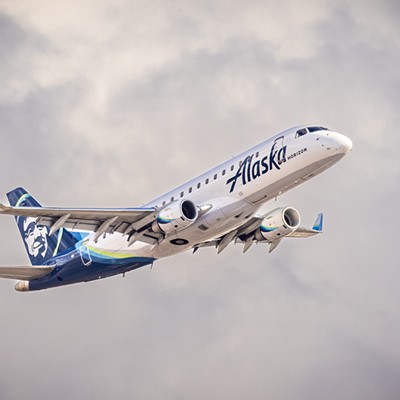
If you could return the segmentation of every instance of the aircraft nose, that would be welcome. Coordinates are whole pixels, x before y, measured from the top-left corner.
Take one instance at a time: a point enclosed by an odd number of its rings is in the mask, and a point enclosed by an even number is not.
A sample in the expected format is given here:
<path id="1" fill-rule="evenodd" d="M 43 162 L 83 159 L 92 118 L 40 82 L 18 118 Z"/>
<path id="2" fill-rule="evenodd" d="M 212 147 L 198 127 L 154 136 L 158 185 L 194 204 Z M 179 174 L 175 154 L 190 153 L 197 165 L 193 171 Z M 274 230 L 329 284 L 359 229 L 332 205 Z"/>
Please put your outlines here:
<path id="1" fill-rule="evenodd" d="M 337 133 L 337 135 L 335 138 L 336 141 L 339 146 L 339 148 L 344 154 L 352 150 L 353 144 L 351 140 L 351 139 L 344 135 L 339 133 Z"/>
<path id="2" fill-rule="evenodd" d="M 352 149 L 352 141 L 346 136 L 337 132 L 331 131 L 327 131 L 329 132 L 324 132 L 320 138 L 320 142 L 322 145 L 322 147 L 329 151 L 332 151 L 336 153 L 346 154 L 348 152 Z"/>

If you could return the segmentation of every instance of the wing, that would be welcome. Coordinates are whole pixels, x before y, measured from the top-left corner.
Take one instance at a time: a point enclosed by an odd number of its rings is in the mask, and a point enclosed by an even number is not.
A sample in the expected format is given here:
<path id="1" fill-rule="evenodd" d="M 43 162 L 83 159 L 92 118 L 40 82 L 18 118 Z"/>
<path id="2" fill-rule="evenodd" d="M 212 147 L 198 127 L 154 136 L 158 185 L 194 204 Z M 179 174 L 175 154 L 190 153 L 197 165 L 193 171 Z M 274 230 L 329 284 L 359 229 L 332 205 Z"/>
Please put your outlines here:
<path id="1" fill-rule="evenodd" d="M 47 275 L 54 270 L 55 266 L 17 266 L 19 267 L 0 266 L 0 278 L 5 278 L 21 280 L 28 280 L 28 281 L 46 276 Z"/>
<path id="2" fill-rule="evenodd" d="M 300 226 L 293 232 L 284 237 L 301 238 L 305 238 L 313 236 L 322 233 L 323 229 L 323 213 L 318 214 L 313 226 L 311 229 L 304 227 Z M 238 232 L 237 237 L 245 236 L 254 232 L 254 230 L 258 228 L 264 216 L 257 214 L 244 224 L 240 228 Z"/>
<path id="3" fill-rule="evenodd" d="M 322 233 L 323 229 L 323 213 L 319 213 L 321 214 L 318 214 L 313 226 L 311 229 L 309 229 L 302 227 L 297 228 L 296 231 L 295 231 L 290 234 L 286 237 L 304 238 L 316 235 Z"/>
<path id="4" fill-rule="evenodd" d="M 243 251 L 245 252 L 257 241 L 253 236 L 260 226 L 265 215 L 256 214 L 237 229 L 232 231 L 221 237 L 208 241 L 200 243 L 194 246 L 193 251 L 195 252 L 202 247 L 216 247 L 218 252 L 219 253 L 225 249 L 231 241 L 244 243 Z M 270 242 L 269 252 L 273 251 L 279 244 L 284 237 L 301 238 L 305 238 L 322 233 L 323 223 L 323 215 L 321 212 L 317 217 L 312 228 L 310 229 L 300 226 L 293 232 L 271 243 Z M 266 240 L 261 242 L 267 242 Z"/>
<path id="5" fill-rule="evenodd" d="M 46 207 L 13 207 L 0 204 L 0 214 L 36 218 L 37 222 L 50 227 L 50 235 L 62 227 L 73 229 L 87 230 L 96 232 L 98 238 L 102 233 L 113 232 L 127 233 L 131 231 L 136 231 L 150 224 L 156 217 L 158 211 L 154 208 L 68 208 Z"/>
<path id="6" fill-rule="evenodd" d="M 293 232 L 287 235 L 286 237 L 293 238 L 305 238 L 313 236 L 321 233 L 321 231 L 317 231 L 312 229 L 308 229 L 303 227 L 299 227 Z"/>

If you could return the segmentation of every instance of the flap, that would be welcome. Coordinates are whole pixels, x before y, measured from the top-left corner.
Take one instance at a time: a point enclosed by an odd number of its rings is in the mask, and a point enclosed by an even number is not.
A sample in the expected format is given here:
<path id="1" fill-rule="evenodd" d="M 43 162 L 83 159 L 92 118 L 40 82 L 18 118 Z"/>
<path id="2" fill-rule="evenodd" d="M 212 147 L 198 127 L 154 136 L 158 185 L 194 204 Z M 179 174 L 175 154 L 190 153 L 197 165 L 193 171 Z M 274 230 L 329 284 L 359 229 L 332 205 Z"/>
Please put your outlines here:
<path id="1" fill-rule="evenodd" d="M 301 238 L 305 238 L 309 237 L 322 233 L 321 231 L 317 231 L 312 229 L 307 229 L 302 227 L 298 227 L 297 230 L 285 236 L 288 237 Z"/>

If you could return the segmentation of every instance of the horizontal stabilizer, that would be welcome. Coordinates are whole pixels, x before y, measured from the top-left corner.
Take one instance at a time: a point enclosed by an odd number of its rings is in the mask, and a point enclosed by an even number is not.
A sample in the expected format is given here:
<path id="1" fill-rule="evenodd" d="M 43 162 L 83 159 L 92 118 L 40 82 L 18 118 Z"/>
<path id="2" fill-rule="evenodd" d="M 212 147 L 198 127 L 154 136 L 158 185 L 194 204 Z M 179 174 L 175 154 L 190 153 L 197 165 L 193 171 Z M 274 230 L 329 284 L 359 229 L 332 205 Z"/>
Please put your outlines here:
<path id="1" fill-rule="evenodd" d="M 28 281 L 36 279 L 43 277 L 47 275 L 53 271 L 55 267 L 53 266 L 2 266 L 0 269 L 0 278 L 4 278 L 20 280 L 28 280 Z"/>

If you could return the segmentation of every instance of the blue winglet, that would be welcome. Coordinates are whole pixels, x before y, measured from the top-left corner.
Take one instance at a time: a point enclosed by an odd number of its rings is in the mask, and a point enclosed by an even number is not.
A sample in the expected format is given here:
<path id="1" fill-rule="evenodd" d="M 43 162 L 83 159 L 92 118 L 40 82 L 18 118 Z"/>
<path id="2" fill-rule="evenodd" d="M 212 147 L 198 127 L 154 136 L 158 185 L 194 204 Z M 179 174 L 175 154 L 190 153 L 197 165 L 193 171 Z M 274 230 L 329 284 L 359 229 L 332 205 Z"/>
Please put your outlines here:
<path id="1" fill-rule="evenodd" d="M 318 215 L 312 228 L 314 230 L 320 232 L 323 230 L 323 213 L 318 214 Z"/>

